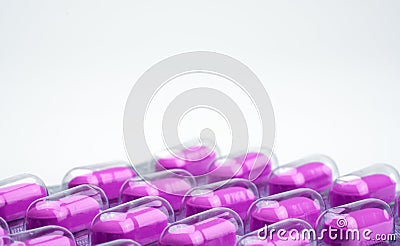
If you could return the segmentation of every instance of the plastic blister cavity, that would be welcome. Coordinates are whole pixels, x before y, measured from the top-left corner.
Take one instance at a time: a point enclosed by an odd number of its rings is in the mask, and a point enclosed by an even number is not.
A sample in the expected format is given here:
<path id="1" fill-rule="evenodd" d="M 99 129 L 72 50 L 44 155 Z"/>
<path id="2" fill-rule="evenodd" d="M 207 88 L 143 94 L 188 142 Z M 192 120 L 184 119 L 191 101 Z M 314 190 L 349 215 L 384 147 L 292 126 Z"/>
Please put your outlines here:
<path id="1" fill-rule="evenodd" d="M 270 225 L 286 219 L 293 218 L 301 219 L 313 226 L 315 226 L 318 217 L 325 209 L 325 205 L 320 194 L 313 190 L 306 188 L 302 188 L 265 197 L 259 199 L 250 206 L 246 223 L 246 228 L 247 232 L 253 231 L 262 228 L 266 225 Z"/>
<path id="2" fill-rule="evenodd" d="M 388 241 L 394 231 L 394 219 L 389 205 L 383 201 L 373 198 L 367 199 L 329 209 L 322 213 L 318 219 L 316 228 L 319 241 L 319 245 L 372 245 Z"/>
<path id="3" fill-rule="evenodd" d="M 176 146 L 167 150 L 155 153 L 154 157 L 155 159 L 155 171 L 161 171 L 167 169 L 183 169 L 195 176 L 198 176 L 206 174 L 210 165 L 214 162 L 217 156 L 218 152 L 217 146 L 211 144 L 206 141 L 202 144 L 188 143 L 184 145 Z"/>
<path id="4" fill-rule="evenodd" d="M 333 183 L 333 180 L 337 178 L 338 174 L 338 170 L 334 161 L 329 157 L 322 155 L 312 155 L 296 161 L 280 166 L 274 170 L 268 182 L 268 190 L 269 194 L 275 194 L 299 188 L 310 188 L 320 193 L 325 198 Z"/>
<path id="5" fill-rule="evenodd" d="M 337 206 L 369 198 L 376 198 L 382 200 L 391 205 L 393 205 L 395 200 L 396 194 L 398 193 L 400 186 L 400 178 L 399 174 L 395 168 L 386 164 L 376 164 L 343 176 L 336 179 L 329 194 L 329 202 L 331 207 Z"/>
<path id="6" fill-rule="evenodd" d="M 183 245 L 187 246 L 192 245 L 220 245 L 231 246 L 236 245 L 237 239 L 239 236 L 243 235 L 243 226 L 242 221 L 237 213 L 227 208 L 215 208 L 186 218 L 170 225 L 164 229 L 159 241 L 159 245 L 164 246 L 178 246 Z"/>
<path id="7" fill-rule="evenodd" d="M 207 182 L 210 183 L 233 178 L 241 178 L 250 180 L 258 187 L 260 194 L 265 195 L 266 193 L 266 184 L 271 174 L 273 169 L 277 168 L 278 162 L 276 157 L 271 150 L 264 148 L 257 151 L 250 151 L 246 153 L 241 153 L 233 155 L 229 157 L 225 156 L 218 159 L 210 165 L 207 177 Z"/>
<path id="8" fill-rule="evenodd" d="M 96 246 L 141 246 L 140 244 L 132 240 L 126 239 L 118 239 L 120 240 L 116 240 L 109 242 L 100 244 L 96 244 Z"/>
<path id="9" fill-rule="evenodd" d="M 227 181 L 223 181 L 211 184 L 196 187 L 192 189 L 186 194 L 182 208 L 183 210 L 182 215 L 189 216 L 205 211 L 212 208 L 223 207 L 231 209 L 237 213 L 238 213 L 242 220 L 246 219 L 247 212 L 250 206 L 259 196 L 256 186 L 250 181 L 243 179 L 234 179 Z"/>
<path id="10" fill-rule="evenodd" d="M 21 242 L 17 242 L 13 240 L 13 239 L 8 236 L 0 236 L 0 245 L 3 246 L 25 246 L 25 244 Z"/>
<path id="11" fill-rule="evenodd" d="M 157 242 L 164 228 L 174 221 L 174 213 L 170 205 L 165 199 L 158 197 L 151 196 L 138 199 L 115 207 L 104 211 L 95 217 L 91 226 L 91 240 L 92 244 L 97 244 L 119 239 L 131 239 L 143 245 L 145 245 Z"/>
<path id="12" fill-rule="evenodd" d="M 5 236 L 9 234 L 9 229 L 8 225 L 5 220 L 0 217 L 0 237 L 3 236 Z"/>
<path id="13" fill-rule="evenodd" d="M 66 229 L 62 227 L 56 226 L 47 226 L 38 228 L 14 234 L 10 236 L 15 242 L 9 245 L 16 246 L 45 246 L 43 245 L 50 246 L 75 246 L 77 245 L 75 241 L 74 237 L 71 232 Z"/>
<path id="14" fill-rule="evenodd" d="M 67 173 L 63 180 L 63 189 L 66 189 L 78 186 L 84 184 L 88 184 L 96 186 L 102 189 L 105 193 L 109 201 L 110 205 L 115 205 L 118 201 L 120 189 L 125 181 L 136 176 L 136 174 L 132 168 L 129 163 L 122 161 L 114 161 L 116 162 L 111 162 L 78 167 L 71 170 Z"/>
<path id="15" fill-rule="evenodd" d="M 302 246 L 316 246 L 316 239 L 315 232 L 312 226 L 308 223 L 302 220 L 298 219 L 287 219 L 264 227 L 245 235 L 238 241 L 237 246 L 270 246 L 279 245 Z"/>
<path id="16" fill-rule="evenodd" d="M 98 187 L 87 185 L 81 185 L 37 200 L 31 204 L 27 212 L 26 219 L 26 228 L 29 229 L 51 225 L 62 226 L 69 230 L 75 234 L 83 231 L 87 231 L 94 217 L 103 210 L 108 208 L 108 201 L 103 191 Z"/>
<path id="17" fill-rule="evenodd" d="M 23 228 L 24 220 L 26 211 L 31 203 L 36 200 L 43 197 L 48 196 L 47 189 L 42 180 L 37 177 L 33 175 L 27 174 L 23 174 L 15 176 L 0 181 L 0 215 L 8 224 L 10 228 L 11 233 L 15 233 L 21 231 Z"/>
<path id="18" fill-rule="evenodd" d="M 175 212 L 179 211 L 185 194 L 191 189 L 196 186 L 196 182 L 193 176 L 185 170 L 173 169 L 146 175 L 144 175 L 144 180 L 138 177 L 126 181 L 122 187 L 120 197 L 121 203 L 123 203 L 147 196 L 159 196 L 167 200 L 170 204 Z"/>

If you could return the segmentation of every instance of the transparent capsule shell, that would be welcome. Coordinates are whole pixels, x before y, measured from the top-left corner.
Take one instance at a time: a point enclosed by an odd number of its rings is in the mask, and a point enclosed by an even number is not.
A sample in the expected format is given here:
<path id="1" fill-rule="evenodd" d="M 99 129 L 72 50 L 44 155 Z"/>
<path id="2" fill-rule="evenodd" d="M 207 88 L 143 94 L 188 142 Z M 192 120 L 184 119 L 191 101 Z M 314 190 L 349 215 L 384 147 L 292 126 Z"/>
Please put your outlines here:
<path id="1" fill-rule="evenodd" d="M 28 174 L 21 174 L 0 181 L 0 217 L 4 219 L 8 224 L 11 233 L 17 233 L 23 229 L 24 220 L 26 211 L 31 203 L 38 199 L 39 199 L 48 195 L 47 189 L 45 185 L 41 179 L 34 175 Z"/>
<path id="2" fill-rule="evenodd" d="M 184 170 L 178 169 L 169 170 L 158 172 L 127 180 L 122 186 L 120 194 L 120 203 L 123 203 L 147 196 L 159 196 L 167 200 L 170 204 L 175 212 L 179 212 L 181 207 L 184 196 L 189 190 L 196 186 L 196 181 L 190 173 Z"/>
<path id="3" fill-rule="evenodd" d="M 0 236 L 0 245 L 3 246 L 25 246 L 25 244 L 21 242 L 17 242 L 13 240 L 13 239 L 8 236 Z"/>
<path id="4" fill-rule="evenodd" d="M 329 203 L 331 207 L 338 206 L 369 198 L 376 198 L 384 201 L 389 204 L 393 205 L 400 188 L 400 177 L 398 171 L 393 167 L 387 164 L 375 164 L 370 166 L 343 176 L 338 177 L 335 181 L 329 193 Z"/>
<path id="5" fill-rule="evenodd" d="M 9 229 L 8 225 L 6 221 L 0 217 L 0 237 L 3 236 L 5 236 L 9 234 Z"/>
<path id="6" fill-rule="evenodd" d="M 184 216 L 190 216 L 207 210 L 212 208 L 223 207 L 231 209 L 237 213 L 238 213 L 242 220 L 246 218 L 249 207 L 259 196 L 257 188 L 252 182 L 245 179 L 233 179 L 195 187 L 186 193 L 183 203 L 181 215 Z"/>
<path id="7" fill-rule="evenodd" d="M 207 173 L 208 169 L 212 162 L 214 162 L 219 152 L 218 148 L 215 144 L 210 141 L 203 141 L 200 145 L 197 141 L 193 141 L 184 144 L 173 147 L 167 150 L 161 151 L 154 154 L 155 161 L 154 162 L 155 171 L 162 171 L 168 169 L 183 169 L 189 172 L 194 176 L 201 176 Z"/>
<path id="8" fill-rule="evenodd" d="M 132 240 L 126 239 L 118 239 L 120 240 L 116 240 L 100 244 L 96 244 L 96 246 L 141 246 L 140 244 Z"/>
<path id="9" fill-rule="evenodd" d="M 174 221 L 174 212 L 168 202 L 161 197 L 149 196 L 150 197 L 145 197 L 126 203 L 117 206 L 106 210 L 96 216 L 91 225 L 91 244 L 97 244 L 119 239 L 128 239 L 136 241 L 141 244 L 145 245 L 157 242 L 164 228 Z"/>
<path id="10" fill-rule="evenodd" d="M 278 167 L 278 160 L 271 150 L 266 148 L 248 150 L 246 153 L 238 153 L 218 158 L 210 165 L 208 174 L 207 175 L 207 183 L 211 183 L 224 180 L 228 180 L 232 178 L 241 178 L 250 180 L 257 186 L 261 195 L 265 195 L 267 193 L 266 188 L 266 184 L 273 170 Z"/>
<path id="11" fill-rule="evenodd" d="M 15 241 L 11 245 L 15 246 L 24 245 L 34 246 L 36 245 L 40 246 L 44 245 L 53 246 L 75 246 L 77 245 L 74 237 L 71 232 L 64 228 L 59 226 L 47 226 L 43 227 L 25 231 L 15 234 L 10 235 L 10 238 Z"/>
<path id="12" fill-rule="evenodd" d="M 128 162 L 122 161 L 111 161 L 113 162 L 108 162 L 78 167 L 72 169 L 67 173 L 63 179 L 62 186 L 63 189 L 67 189 L 75 187 L 80 185 L 87 184 L 96 186 L 102 189 L 105 193 L 108 199 L 110 204 L 115 205 L 118 201 L 120 189 L 125 181 L 131 178 L 136 177 L 136 173 Z"/>
<path id="13" fill-rule="evenodd" d="M 27 211 L 26 218 L 26 228 L 29 229 L 52 225 L 64 227 L 74 233 L 85 231 L 89 228 L 94 217 L 103 210 L 108 208 L 108 202 L 107 198 L 102 190 L 96 186 L 84 185 L 78 186 L 37 200 L 30 205 Z"/>
<path id="14" fill-rule="evenodd" d="M 384 243 L 388 240 L 381 240 L 387 237 L 388 239 L 394 232 L 394 219 L 389 205 L 380 199 L 370 198 L 359 201 L 331 208 L 323 212 L 318 219 L 316 230 L 319 241 L 319 245 L 371 245 L 379 243 Z"/>
<path id="15" fill-rule="evenodd" d="M 238 237 L 243 235 L 243 225 L 242 221 L 237 213 L 227 208 L 214 208 L 186 218 L 169 225 L 163 232 L 160 238 L 159 243 L 160 246 L 173 245 L 177 246 L 182 245 L 219 245 L 232 246 L 236 245 Z"/>
<path id="16" fill-rule="evenodd" d="M 320 193 L 323 197 L 327 197 L 328 192 L 332 185 L 334 180 L 338 177 L 339 172 L 335 163 L 332 159 L 324 155 L 312 155 L 296 161 L 280 166 L 274 170 L 268 181 L 268 194 L 275 194 L 299 188 L 310 188 Z"/>
<path id="17" fill-rule="evenodd" d="M 284 192 L 266 197 L 262 197 L 253 203 L 248 211 L 246 222 L 246 231 L 249 232 L 262 228 L 266 225 L 270 225 L 278 222 L 282 220 L 294 218 L 304 220 L 312 226 L 315 226 L 318 217 L 325 209 L 325 205 L 323 199 L 319 193 L 311 189 L 306 188 L 302 188 L 291 191 Z"/>

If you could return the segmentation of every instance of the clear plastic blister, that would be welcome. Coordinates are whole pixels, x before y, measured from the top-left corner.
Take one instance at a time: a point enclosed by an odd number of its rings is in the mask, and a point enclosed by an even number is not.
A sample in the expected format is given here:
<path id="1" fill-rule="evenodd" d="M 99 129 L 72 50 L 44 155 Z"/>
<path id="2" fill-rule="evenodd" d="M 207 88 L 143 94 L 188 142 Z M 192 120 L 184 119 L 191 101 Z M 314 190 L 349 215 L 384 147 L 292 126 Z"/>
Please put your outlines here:
<path id="1" fill-rule="evenodd" d="M 23 229 L 25 214 L 27 209 L 32 202 L 48 195 L 47 189 L 42 180 L 34 175 L 28 174 L 23 174 L 15 176 L 0 181 L 0 215 L 8 224 L 11 233 L 17 233 Z"/>
<path id="2" fill-rule="evenodd" d="M 36 246 L 34 245 L 40 246 L 44 245 L 49 246 L 75 246 L 77 245 L 74 237 L 71 232 L 64 228 L 59 226 L 46 226 L 44 227 L 38 228 L 21 232 L 16 234 L 12 234 L 10 237 L 14 240 L 13 246 L 27 245 L 32 246 Z"/>
<path id="3" fill-rule="evenodd" d="M 136 174 L 132 168 L 130 164 L 124 161 L 112 161 L 114 162 L 109 162 L 97 164 L 78 167 L 71 170 L 66 174 L 63 180 L 62 186 L 63 190 L 81 185 L 86 184 L 97 186 L 102 189 L 105 193 L 108 199 L 111 206 L 116 205 L 118 201 L 119 193 L 121 187 L 125 181 L 136 176 Z"/>
<path id="4" fill-rule="evenodd" d="M 256 186 L 252 182 L 245 179 L 231 179 L 233 180 L 222 181 L 206 185 L 196 187 L 190 190 L 185 196 L 184 203 L 183 201 L 181 216 L 190 216 L 200 212 L 202 212 L 212 208 L 223 207 L 231 209 L 239 214 L 242 220 L 246 219 L 247 212 L 250 206 L 259 196 Z"/>
<path id="5" fill-rule="evenodd" d="M 64 227 L 73 233 L 80 245 L 83 244 L 79 241 L 86 241 L 88 230 L 93 219 L 99 212 L 108 208 L 108 203 L 107 198 L 102 190 L 95 186 L 85 185 L 81 185 L 37 200 L 30 205 L 26 215 L 26 228 L 29 229 L 52 225 Z"/>
<path id="6" fill-rule="evenodd" d="M 229 156 L 221 157 L 217 159 L 210 165 L 208 174 L 207 175 L 207 183 L 211 183 L 223 180 L 227 180 L 233 178 L 241 178 L 250 180 L 257 186 L 261 195 L 266 195 L 266 184 L 270 175 L 271 175 L 273 169 L 277 168 L 278 162 L 276 157 L 271 150 L 264 148 L 257 150 L 251 150 L 246 153 L 239 153 Z"/>
<path id="7" fill-rule="evenodd" d="M 261 198 L 252 204 L 248 212 L 246 223 L 246 231 L 249 232 L 262 228 L 266 225 L 270 225 L 286 219 L 295 218 L 304 220 L 312 226 L 315 226 L 318 217 L 325 209 L 325 204 L 320 194 L 313 190 L 306 188 L 303 188 L 289 191 Z"/>
<path id="8" fill-rule="evenodd" d="M 96 216 L 91 225 L 91 244 L 97 244 L 119 239 L 131 239 L 141 244 L 145 245 L 157 242 L 164 228 L 174 221 L 174 213 L 169 203 L 164 199 L 159 197 L 149 196 L 150 197 L 145 197 L 126 203 L 117 206 L 104 211 Z"/>
<path id="9" fill-rule="evenodd" d="M 21 242 L 17 242 L 8 236 L 0 236 L 0 245 L 3 246 L 25 246 L 25 244 Z"/>
<path id="10" fill-rule="evenodd" d="M 5 220 L 0 217 L 0 237 L 3 236 L 5 236 L 9 234 L 9 229 L 8 225 Z"/>
<path id="11" fill-rule="evenodd" d="M 328 209 L 321 214 L 317 221 L 317 225 L 316 229 L 319 241 L 319 245 L 370 245 L 388 243 L 394 232 L 394 219 L 389 205 L 383 201 L 373 198 L 367 199 L 344 205 Z"/>
<path id="12" fill-rule="evenodd" d="M 172 224 L 165 228 L 160 238 L 159 243 L 160 246 L 184 246 L 195 245 L 219 245 L 232 246 L 236 245 L 238 237 L 243 235 L 243 225 L 242 221 L 237 213 L 227 208 L 215 208 L 186 218 Z"/>
<path id="13" fill-rule="evenodd" d="M 185 194 L 191 189 L 196 186 L 196 182 L 193 176 L 188 171 L 177 169 L 168 170 L 154 173 L 143 176 L 143 179 L 139 177 L 127 180 L 121 188 L 120 198 L 120 202 L 123 203 L 147 196 L 159 196 L 167 200 L 170 204 L 175 212 L 179 212 Z"/>
<path id="14" fill-rule="evenodd" d="M 190 143 L 186 143 L 183 145 L 176 146 L 167 150 L 162 151 L 155 153 L 154 158 L 155 158 L 154 165 L 156 171 L 162 171 L 166 169 L 183 169 L 189 172 L 194 176 L 200 176 L 206 174 L 210 165 L 214 162 L 217 156 L 219 151 L 217 146 L 212 144 L 207 141 L 205 141 L 200 144 L 194 142 Z"/>
<path id="15" fill-rule="evenodd" d="M 316 241 L 315 232 L 312 226 L 308 223 L 302 220 L 298 219 L 286 219 L 279 222 L 272 224 L 267 227 L 260 228 L 260 229 L 249 233 L 244 236 L 238 241 L 237 246 L 268 246 L 279 245 L 302 246 L 315 246 L 317 245 Z"/>
<path id="16" fill-rule="evenodd" d="M 126 239 L 118 239 L 120 240 L 116 240 L 105 243 L 99 244 L 94 245 L 96 246 L 141 246 L 140 244 L 132 240 Z"/>
<path id="17" fill-rule="evenodd" d="M 375 198 L 380 199 L 393 206 L 396 195 L 399 191 L 400 187 L 400 177 L 398 171 L 392 166 L 385 164 L 375 164 L 370 166 L 343 176 L 338 177 L 335 181 L 329 194 L 329 203 L 331 207 L 337 206 L 369 198 Z"/>
<path id="18" fill-rule="evenodd" d="M 327 198 L 328 192 L 333 183 L 333 180 L 337 178 L 339 173 L 335 162 L 329 157 L 322 155 L 312 155 L 290 163 L 280 166 L 274 170 L 268 182 L 268 194 L 275 194 L 299 188 L 310 188 L 320 193 L 324 198 Z"/>

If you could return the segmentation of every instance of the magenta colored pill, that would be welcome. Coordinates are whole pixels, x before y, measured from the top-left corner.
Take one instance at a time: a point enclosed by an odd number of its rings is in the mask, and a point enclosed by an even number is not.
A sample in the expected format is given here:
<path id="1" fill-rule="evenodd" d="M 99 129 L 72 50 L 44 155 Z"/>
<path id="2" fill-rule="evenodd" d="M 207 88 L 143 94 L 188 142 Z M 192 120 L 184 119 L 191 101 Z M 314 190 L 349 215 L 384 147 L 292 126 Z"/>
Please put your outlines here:
<path id="1" fill-rule="evenodd" d="M 71 233 L 71 232 L 64 228 L 57 226 L 48 226 L 44 227 L 38 228 L 32 230 L 24 231 L 14 234 L 10 235 L 12 242 L 11 246 L 43 246 L 47 245 L 52 246 L 75 246 L 76 244 L 75 239 Z"/>
<path id="2" fill-rule="evenodd" d="M 333 207 L 361 200 L 368 198 L 377 198 L 384 201 L 388 203 L 392 203 L 394 201 L 396 193 L 396 182 L 392 180 L 389 176 L 382 174 L 375 174 L 362 177 L 356 177 L 353 179 L 346 182 L 335 183 L 333 187 L 330 192 L 329 198 L 331 206 Z"/>
<path id="3" fill-rule="evenodd" d="M 160 238 L 159 245 L 168 246 L 193 245 L 221 245 L 232 246 L 236 244 L 236 228 L 234 224 L 228 220 L 221 218 L 210 218 L 203 221 L 196 223 L 192 225 L 178 225 L 170 227 L 166 233 Z"/>
<path id="4" fill-rule="evenodd" d="M 28 240 L 24 241 L 25 246 L 74 246 L 76 245 L 74 241 L 70 238 L 62 235 L 47 235 L 43 236 Z"/>
<path id="5" fill-rule="evenodd" d="M 0 217 L 4 218 L 8 222 L 24 218 L 27 209 L 32 202 L 40 198 L 47 196 L 47 192 L 46 188 L 41 185 L 34 183 L 22 183 L 19 184 L 3 187 L 0 188 Z"/>
<path id="6" fill-rule="evenodd" d="M 120 240 L 116 240 L 105 243 L 100 244 L 96 244 L 96 246 L 141 246 L 140 244 L 132 240 L 124 239 L 118 239 Z"/>
<path id="7" fill-rule="evenodd" d="M 123 166 L 121 167 L 117 167 L 105 168 L 101 170 L 97 170 L 87 174 L 79 176 L 74 177 L 73 179 L 68 182 L 68 189 L 80 185 L 85 184 L 89 184 L 94 185 L 99 187 L 103 190 L 110 201 L 115 200 L 113 199 L 118 199 L 120 190 L 124 182 L 130 178 L 135 177 L 136 173 L 132 169 L 128 167 Z"/>
<path id="8" fill-rule="evenodd" d="M 168 154 L 167 156 L 158 157 L 155 164 L 156 171 L 161 171 L 167 169 L 183 169 L 189 172 L 193 175 L 202 175 L 208 172 L 209 167 L 214 160 L 215 162 L 216 155 L 215 151 L 206 146 L 194 146 L 181 150 L 175 155 Z"/>
<path id="9" fill-rule="evenodd" d="M 258 203 L 256 208 L 252 212 L 250 216 L 250 230 L 252 231 L 277 222 L 285 219 L 292 218 L 296 218 L 301 219 L 313 225 L 314 225 L 318 217 L 321 212 L 321 208 L 319 204 L 313 200 L 309 198 L 305 197 L 293 197 L 277 202 L 278 201 L 262 202 Z"/>
<path id="10" fill-rule="evenodd" d="M 391 205 L 394 203 L 396 194 L 400 189 L 400 176 L 397 170 L 389 164 L 375 164 L 372 165 L 336 179 L 329 194 L 329 202 L 332 207 L 343 205 L 365 199 L 372 198 L 379 199 Z"/>
<path id="11" fill-rule="evenodd" d="M 10 237 L 6 236 L 0 236 L 0 245 L 3 246 L 25 246 L 22 244 L 23 245 L 19 244 L 16 244 Z"/>
<path id="12" fill-rule="evenodd" d="M 123 186 L 121 194 L 121 198 L 122 202 L 131 201 L 142 197 L 149 196 L 159 196 L 167 200 L 171 205 L 174 211 L 176 211 L 180 209 L 183 197 L 193 186 L 184 179 L 172 177 L 173 178 L 159 178 L 161 179 L 151 181 L 152 185 L 140 180 L 130 180 Z"/>
<path id="13" fill-rule="evenodd" d="M 203 195 L 198 195 L 190 197 L 186 202 L 186 216 L 188 216 L 201 212 L 205 211 L 212 208 L 222 207 L 229 208 L 237 212 L 242 219 L 245 219 L 248 209 L 253 202 L 257 199 L 257 194 L 254 194 L 252 190 L 244 187 L 228 187 L 213 191 L 209 192 Z"/>
<path id="14" fill-rule="evenodd" d="M 40 200 L 33 204 L 27 213 L 27 227 L 28 229 L 41 227 L 49 225 L 57 225 L 66 228 L 74 233 L 87 229 L 95 216 L 99 213 L 101 208 L 99 202 L 95 199 L 89 196 L 83 195 L 73 195 L 71 196 L 62 198 L 58 200 Z"/>
<path id="15" fill-rule="evenodd" d="M 365 230 L 369 230 L 372 232 L 366 235 L 373 239 L 377 239 L 376 235 L 389 235 L 393 233 L 394 222 L 392 216 L 385 210 L 378 208 L 367 208 L 352 212 L 347 214 L 334 217 L 330 219 L 325 222 L 325 229 L 329 231 L 329 227 L 337 229 L 337 230 L 332 237 L 326 235 L 323 241 L 326 243 L 333 243 L 336 245 L 372 245 L 377 243 L 380 241 L 370 240 L 366 240 L 362 235 Z M 352 240 L 352 238 L 340 238 L 340 232 L 342 235 L 346 235 L 346 231 L 350 229 L 357 229 L 361 235 L 359 240 Z M 345 226 L 340 226 L 343 224 Z"/>
<path id="16" fill-rule="evenodd" d="M 299 188 L 309 188 L 314 190 L 318 192 L 322 192 L 330 188 L 333 182 L 332 169 L 328 166 L 321 162 L 311 162 L 296 167 L 288 168 L 288 170 L 285 170 L 281 167 L 282 172 L 274 173 L 271 177 L 268 183 L 269 187 L 269 193 L 274 194 L 283 192 L 288 191 Z"/>
<path id="17" fill-rule="evenodd" d="M 99 220 L 95 221 L 91 228 L 92 234 L 92 243 L 102 243 L 118 239 L 131 239 L 145 245 L 157 241 L 163 230 L 168 224 L 168 217 L 163 212 L 158 209 L 150 207 L 143 207 L 137 208 L 124 213 L 114 212 L 106 213 L 101 216 Z"/>
<path id="18" fill-rule="evenodd" d="M 0 227 L 0 237 L 3 236 L 7 235 L 9 233 L 2 227 Z"/>
<path id="19" fill-rule="evenodd" d="M 317 231 L 318 238 L 320 242 L 330 245 L 348 245 L 352 246 L 359 245 L 371 245 L 381 243 L 389 239 L 389 238 L 394 232 L 394 219 L 389 205 L 381 200 L 373 198 L 363 200 L 329 209 L 322 213 L 318 220 Z"/>
<path id="20" fill-rule="evenodd" d="M 250 152 L 251 153 L 244 154 L 231 159 L 223 160 L 218 160 L 211 165 L 210 169 L 209 178 L 209 182 L 214 182 L 227 179 L 234 178 L 240 178 L 247 179 L 251 181 L 258 186 L 265 184 L 272 171 L 272 166 L 275 166 L 276 159 L 272 156 L 270 157 L 262 153 Z"/>

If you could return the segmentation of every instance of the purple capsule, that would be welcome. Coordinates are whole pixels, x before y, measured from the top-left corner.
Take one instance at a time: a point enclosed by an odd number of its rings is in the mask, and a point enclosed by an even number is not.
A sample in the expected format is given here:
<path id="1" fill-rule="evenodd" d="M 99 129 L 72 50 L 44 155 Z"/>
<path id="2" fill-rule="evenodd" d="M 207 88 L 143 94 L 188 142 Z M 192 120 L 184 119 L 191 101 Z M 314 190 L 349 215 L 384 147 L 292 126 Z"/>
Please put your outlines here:
<path id="1" fill-rule="evenodd" d="M 314 226 L 318 217 L 323 210 L 324 212 L 325 206 L 323 200 L 320 194 L 313 190 L 305 188 L 286 192 L 285 192 L 259 199 L 254 203 L 252 205 L 249 211 L 247 230 L 249 232 L 286 219 L 293 218 L 301 219 Z"/>
<path id="2" fill-rule="evenodd" d="M 164 229 L 174 218 L 174 214 L 172 208 L 165 199 L 158 197 L 145 197 L 118 206 L 104 211 L 95 218 L 91 226 L 91 242 L 97 244 L 119 239 L 132 239 L 144 245 L 156 242 Z"/>
<path id="3" fill-rule="evenodd" d="M 238 241 L 237 246 L 281 246 L 285 245 L 294 246 L 308 246 L 315 245 L 315 239 L 307 236 L 306 232 L 314 230 L 311 225 L 304 221 L 299 219 L 287 219 L 282 221 L 272 224 L 267 227 L 261 228 L 259 230 L 251 232 L 245 235 Z"/>
<path id="4" fill-rule="evenodd" d="M 108 201 L 101 189 L 93 186 L 85 185 L 81 185 L 52 195 L 35 201 L 28 209 L 26 219 L 26 227 L 29 229 L 51 225 L 62 226 L 74 233 L 87 230 L 89 227 L 92 220 L 99 212 L 108 207 Z"/>
<path id="5" fill-rule="evenodd" d="M 384 242 L 387 240 L 389 235 L 393 234 L 394 230 L 394 220 L 389 205 L 382 201 L 374 198 L 370 198 L 356 202 L 336 207 L 329 209 L 322 213 L 318 220 L 317 232 L 321 243 L 325 243 L 329 245 L 371 245 Z M 387 238 L 383 240 L 382 234 Z"/>
<path id="6" fill-rule="evenodd" d="M 25 216 L 26 211 L 31 203 L 36 200 L 43 197 L 47 196 L 47 191 L 46 187 L 41 180 L 37 176 L 27 174 L 23 174 L 0 181 L 0 216 L 9 224 L 11 232 L 16 232 L 22 229 L 23 224 L 23 220 Z"/>
<path id="7" fill-rule="evenodd" d="M 8 236 L 0 236 L 0 245 L 3 246 L 26 246 L 21 242 L 16 242 Z"/>
<path id="8" fill-rule="evenodd" d="M 329 157 L 323 156 L 312 156 L 281 166 L 274 170 L 268 182 L 268 186 L 269 194 L 275 194 L 300 188 L 309 188 L 315 190 L 325 196 L 332 185 L 333 181 L 337 176 L 338 172 L 335 164 Z"/>
<path id="9" fill-rule="evenodd" d="M 104 191 L 106 195 L 109 200 L 110 204 L 114 204 L 118 202 L 119 193 L 122 185 L 127 180 L 136 176 L 136 174 L 129 165 L 130 164 L 120 161 L 122 162 L 114 162 L 102 164 L 92 165 L 75 168 L 68 172 L 66 176 L 64 177 L 63 186 L 66 189 L 78 186 L 83 184 L 87 184 L 94 185 L 100 188 Z"/>
<path id="10" fill-rule="evenodd" d="M 6 236 L 8 234 L 7 230 L 4 229 L 6 228 L 0 227 L 0 236 Z"/>
<path id="11" fill-rule="evenodd" d="M 252 152 L 244 154 L 239 155 L 234 158 L 229 158 L 225 157 L 217 159 L 210 167 L 208 177 L 208 183 L 235 178 L 240 178 L 247 179 L 253 182 L 258 188 L 261 194 L 265 193 L 264 191 L 266 183 L 268 179 L 272 172 L 272 168 L 277 168 L 277 160 L 270 150 L 264 150 L 261 152 Z"/>
<path id="12" fill-rule="evenodd" d="M 376 198 L 384 201 L 389 204 L 393 204 L 400 182 L 400 178 L 396 169 L 389 165 L 383 164 L 377 164 L 338 178 L 335 181 L 329 195 L 329 204 L 333 207 L 369 198 Z"/>
<path id="13" fill-rule="evenodd" d="M 239 214 L 242 220 L 246 219 L 247 212 L 250 206 L 258 197 L 258 192 L 256 186 L 250 181 L 243 179 L 233 179 L 228 182 L 224 181 L 196 187 L 189 191 L 184 202 L 184 208 L 186 211 L 186 217 L 213 208 L 223 207 L 231 209 Z"/>
<path id="14" fill-rule="evenodd" d="M 166 246 L 213 245 L 222 245 L 231 246 L 236 245 L 236 239 L 238 235 L 242 235 L 243 229 L 242 221 L 238 215 L 230 209 L 224 208 L 215 208 L 186 218 L 170 225 L 163 231 L 159 241 L 159 245 Z"/>
<path id="15" fill-rule="evenodd" d="M 95 245 L 97 246 L 141 246 L 140 244 L 132 240 L 124 239 L 121 239 L 112 241 L 105 243 Z"/>
<path id="16" fill-rule="evenodd" d="M 180 211 L 182 201 L 185 194 L 192 188 L 196 186 L 196 182 L 191 174 L 184 170 L 179 170 L 175 169 L 161 172 L 157 172 L 149 175 L 145 175 L 144 178 L 147 181 L 137 178 L 131 179 L 126 182 L 123 186 L 121 190 L 121 200 L 123 203 L 147 196 L 159 196 L 167 200 L 171 205 L 174 211 Z"/>
<path id="17" fill-rule="evenodd" d="M 11 238 L 15 241 L 9 245 L 11 246 L 75 246 L 77 245 L 73 236 L 69 231 L 64 228 L 57 226 L 48 226 L 30 230 L 11 235 Z"/>
<path id="18" fill-rule="evenodd" d="M 211 148 L 205 145 L 195 145 L 188 148 L 181 147 L 177 147 L 173 148 L 174 154 L 167 151 L 156 153 L 156 158 L 155 167 L 156 171 L 162 171 L 166 169 L 183 169 L 195 176 L 206 174 L 212 162 L 214 162 L 216 157 L 216 152 Z"/>
<path id="19" fill-rule="evenodd" d="M 33 239 L 25 241 L 24 242 L 26 246 L 49 246 L 53 245 L 54 246 L 58 246 L 65 245 L 65 246 L 69 245 L 71 246 L 76 245 L 74 241 L 73 242 L 70 238 L 60 235 L 51 235 L 49 236 L 43 236 Z"/>

